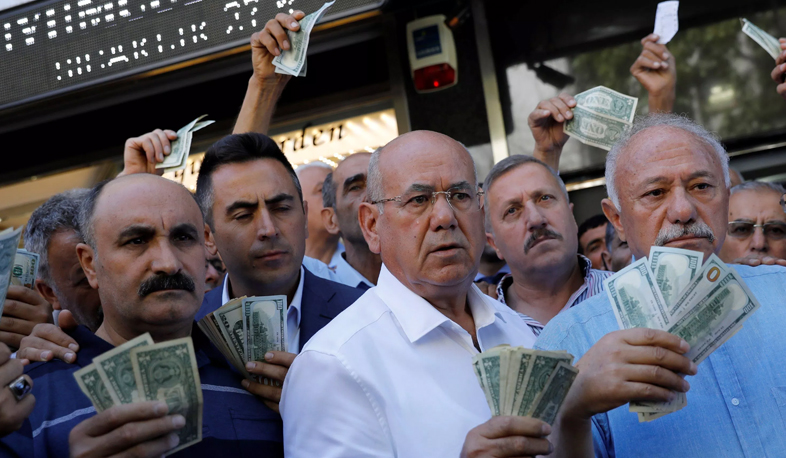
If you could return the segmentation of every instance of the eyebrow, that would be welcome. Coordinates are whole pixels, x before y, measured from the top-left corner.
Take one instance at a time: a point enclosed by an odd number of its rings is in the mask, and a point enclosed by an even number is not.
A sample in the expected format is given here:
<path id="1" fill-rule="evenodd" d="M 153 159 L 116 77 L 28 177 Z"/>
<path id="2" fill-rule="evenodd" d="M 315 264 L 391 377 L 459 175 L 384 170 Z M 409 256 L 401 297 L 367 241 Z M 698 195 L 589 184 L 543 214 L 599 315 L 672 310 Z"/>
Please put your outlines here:
<path id="1" fill-rule="evenodd" d="M 687 181 L 695 180 L 696 178 L 709 177 L 715 178 L 714 174 L 708 171 L 696 171 L 689 175 Z M 657 183 L 672 181 L 672 179 L 668 177 L 664 176 L 658 176 L 649 179 L 644 182 L 643 185 L 646 186 Z"/>
<path id="2" fill-rule="evenodd" d="M 414 183 L 407 189 L 406 193 L 413 192 L 434 192 L 435 188 L 433 186 L 419 183 Z M 462 190 L 471 189 L 471 185 L 466 181 L 456 182 L 452 184 L 446 189 L 450 190 L 457 189 Z"/>
<path id="3" fill-rule="evenodd" d="M 265 205 L 268 206 L 275 205 L 284 202 L 294 202 L 294 197 L 287 193 L 280 193 L 270 198 L 265 200 Z"/>
<path id="4" fill-rule="evenodd" d="M 190 223 L 182 223 L 173 227 L 169 234 L 174 235 L 189 235 L 193 237 L 198 238 L 198 233 L 197 227 Z"/>
<path id="5" fill-rule="evenodd" d="M 344 180 L 343 187 L 343 193 L 346 194 L 349 188 L 352 184 L 366 180 L 366 173 L 359 173 Z"/>
<path id="6" fill-rule="evenodd" d="M 256 201 L 246 201 L 238 200 L 227 206 L 226 210 L 226 214 L 229 214 L 239 209 L 247 209 L 252 210 L 258 208 L 260 202 Z"/>
<path id="7" fill-rule="evenodd" d="M 122 230 L 118 235 L 117 240 L 120 241 L 125 239 L 136 238 L 150 238 L 154 236 L 156 232 L 155 228 L 149 225 L 136 224 L 127 227 Z"/>

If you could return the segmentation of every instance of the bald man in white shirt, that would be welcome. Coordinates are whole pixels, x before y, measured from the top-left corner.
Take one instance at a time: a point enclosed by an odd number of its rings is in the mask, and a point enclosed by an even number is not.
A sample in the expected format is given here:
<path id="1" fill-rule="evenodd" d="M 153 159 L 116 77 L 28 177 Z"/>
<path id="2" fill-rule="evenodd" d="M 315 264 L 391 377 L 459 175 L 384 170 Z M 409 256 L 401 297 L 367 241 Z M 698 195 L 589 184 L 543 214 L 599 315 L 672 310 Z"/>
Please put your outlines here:
<path id="1" fill-rule="evenodd" d="M 531 346 L 535 338 L 531 330 L 507 307 L 481 293 L 473 283 L 484 244 L 483 207 L 472 160 L 466 149 L 453 139 L 433 132 L 414 132 L 400 137 L 372 155 L 367 190 L 370 203 L 362 203 L 359 212 L 360 224 L 371 251 L 381 254 L 383 263 L 378 284 L 313 337 L 294 362 L 285 381 L 281 409 L 284 425 L 285 447 L 287 457 L 457 457 L 498 457 L 546 455 L 553 449 L 546 438 L 551 427 L 530 417 L 492 417 L 484 395 L 472 370 L 471 357 L 500 344 Z"/>

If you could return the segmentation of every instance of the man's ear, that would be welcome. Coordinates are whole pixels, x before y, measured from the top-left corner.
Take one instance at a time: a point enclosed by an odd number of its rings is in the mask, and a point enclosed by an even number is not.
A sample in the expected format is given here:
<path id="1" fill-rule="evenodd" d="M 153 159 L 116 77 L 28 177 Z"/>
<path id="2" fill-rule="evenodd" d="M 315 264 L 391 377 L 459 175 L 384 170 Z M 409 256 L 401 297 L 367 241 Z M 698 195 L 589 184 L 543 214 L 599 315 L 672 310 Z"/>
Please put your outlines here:
<path id="1" fill-rule="evenodd" d="M 619 238 L 623 241 L 627 241 L 624 229 L 621 224 L 620 218 L 620 214 L 618 210 L 614 204 L 609 198 L 604 198 L 601 203 L 602 209 L 606 217 L 611 223 L 614 227 L 617 233 Z"/>
<path id="2" fill-rule="evenodd" d="M 302 202 L 304 210 L 305 220 L 304 222 L 305 226 L 305 239 L 308 239 L 309 235 L 308 230 L 308 202 L 304 200 Z"/>
<path id="3" fill-rule="evenodd" d="M 62 310 L 62 306 L 54 292 L 53 288 L 42 280 L 41 279 L 37 279 L 34 286 L 36 291 L 48 302 L 52 305 L 54 310 Z"/>
<path id="4" fill-rule="evenodd" d="M 218 251 L 213 234 L 208 224 L 206 222 L 204 226 L 204 231 L 205 245 L 206 249 L 211 256 L 216 256 L 218 253 Z"/>
<path id="5" fill-rule="evenodd" d="M 504 260 L 504 257 L 500 250 L 497 248 L 493 234 L 489 232 L 485 232 L 487 243 L 494 249 L 497 255 L 500 260 Z"/>
<path id="6" fill-rule="evenodd" d="M 84 243 L 79 243 L 76 247 L 76 251 L 82 268 L 91 287 L 95 289 L 99 289 L 95 264 L 96 262 L 96 258 L 94 250 L 88 245 Z"/>
<path id="7" fill-rule="evenodd" d="M 340 235 L 340 229 L 338 223 L 338 219 L 334 208 L 330 207 L 326 207 L 321 210 L 321 215 L 323 224 L 328 232 L 332 235 Z"/>
<path id="8" fill-rule="evenodd" d="M 381 215 L 377 205 L 366 202 L 361 202 L 358 212 L 358 218 L 360 227 L 371 252 L 379 255 L 381 251 L 381 244 L 379 235 L 377 231 L 378 229 L 377 222 Z"/>

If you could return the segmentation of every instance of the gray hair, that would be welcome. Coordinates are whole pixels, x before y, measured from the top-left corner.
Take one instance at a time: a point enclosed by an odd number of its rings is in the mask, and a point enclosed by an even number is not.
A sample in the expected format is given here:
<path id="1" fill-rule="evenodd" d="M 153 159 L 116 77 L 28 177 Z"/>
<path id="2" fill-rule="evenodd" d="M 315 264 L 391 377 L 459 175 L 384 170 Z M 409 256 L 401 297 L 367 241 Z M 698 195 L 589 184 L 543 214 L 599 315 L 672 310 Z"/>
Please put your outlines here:
<path id="1" fill-rule="evenodd" d="M 684 116 L 668 113 L 653 113 L 648 115 L 636 118 L 631 128 L 621 136 L 607 155 L 605 173 L 606 185 L 608 196 L 618 210 L 620 209 L 618 193 L 615 183 L 615 177 L 618 159 L 622 152 L 627 149 L 631 141 L 637 134 L 650 128 L 662 126 L 680 129 L 689 133 L 712 148 L 721 164 L 725 183 L 727 188 L 731 187 L 728 162 L 728 156 L 718 137 L 694 121 Z"/>
<path id="2" fill-rule="evenodd" d="M 333 180 L 333 171 L 326 176 L 324 180 L 322 188 L 322 199 L 324 208 L 335 208 L 336 202 L 336 186 Z"/>
<path id="3" fill-rule="evenodd" d="M 732 195 L 736 193 L 744 191 L 771 192 L 777 193 L 781 197 L 786 191 L 785 187 L 777 183 L 755 181 L 748 181 L 735 186 L 731 190 Z"/>
<path id="4" fill-rule="evenodd" d="M 296 175 L 300 180 L 302 177 L 302 173 L 307 170 L 311 169 L 316 168 L 324 169 L 330 172 L 334 170 L 331 166 L 323 162 L 319 161 L 314 161 L 316 162 L 312 162 L 298 166 L 295 170 Z"/>
<path id="5" fill-rule="evenodd" d="M 73 231 L 79 236 L 79 214 L 81 206 L 89 190 L 85 189 L 72 189 L 53 196 L 33 212 L 26 226 L 24 237 L 24 245 L 26 250 L 38 254 L 40 258 L 38 274 L 43 281 L 52 286 L 52 280 L 48 260 L 48 252 L 50 240 L 55 233 L 63 231 Z"/>
<path id="6" fill-rule="evenodd" d="M 384 191 L 382 183 L 382 174 L 379 162 L 382 151 L 388 146 L 386 145 L 375 150 L 372 154 L 369 162 L 368 175 L 366 185 L 366 190 L 369 201 L 374 202 L 384 199 Z M 475 183 L 477 184 L 477 169 L 474 161 L 469 151 L 463 143 L 456 141 L 467 153 L 470 157 L 473 168 L 473 175 Z M 381 203 L 377 205 L 381 213 L 383 213 L 383 206 Z"/>
<path id="7" fill-rule="evenodd" d="M 547 164 L 540 160 L 531 156 L 518 154 L 508 157 L 495 164 L 487 176 L 483 186 L 485 194 L 485 204 L 486 208 L 485 227 L 487 232 L 491 233 L 490 214 L 488 210 L 490 203 L 490 189 L 493 183 L 498 179 L 509 172 L 526 164 L 532 163 L 537 164 L 545 168 L 555 179 L 558 183 L 567 201 L 569 202 L 569 196 L 564 182 L 556 171 Z"/>

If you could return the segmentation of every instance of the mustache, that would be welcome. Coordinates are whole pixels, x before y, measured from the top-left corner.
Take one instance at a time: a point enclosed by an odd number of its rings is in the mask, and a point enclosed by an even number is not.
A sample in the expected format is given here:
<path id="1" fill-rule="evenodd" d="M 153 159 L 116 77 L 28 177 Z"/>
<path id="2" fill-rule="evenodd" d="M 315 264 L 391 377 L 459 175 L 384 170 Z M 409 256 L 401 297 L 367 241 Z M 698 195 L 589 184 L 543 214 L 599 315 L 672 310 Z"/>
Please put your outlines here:
<path id="1" fill-rule="evenodd" d="M 138 290 L 139 297 L 143 298 L 155 292 L 165 290 L 184 290 L 190 292 L 194 292 L 196 287 L 195 283 L 191 277 L 181 272 L 171 275 L 164 275 L 158 274 L 143 281 Z"/>
<path id="2" fill-rule="evenodd" d="M 540 227 L 535 229 L 525 242 L 524 249 L 526 255 L 534 245 L 540 239 L 544 237 L 550 238 L 558 240 L 564 240 L 563 236 L 557 232 L 550 229 L 546 227 Z"/>
<path id="3" fill-rule="evenodd" d="M 716 238 L 711 228 L 706 224 L 700 221 L 696 221 L 686 225 L 671 225 L 668 227 L 660 230 L 656 239 L 654 245 L 659 246 L 663 246 L 673 240 L 684 236 L 691 235 L 695 237 L 704 238 L 711 242 L 715 242 Z"/>

